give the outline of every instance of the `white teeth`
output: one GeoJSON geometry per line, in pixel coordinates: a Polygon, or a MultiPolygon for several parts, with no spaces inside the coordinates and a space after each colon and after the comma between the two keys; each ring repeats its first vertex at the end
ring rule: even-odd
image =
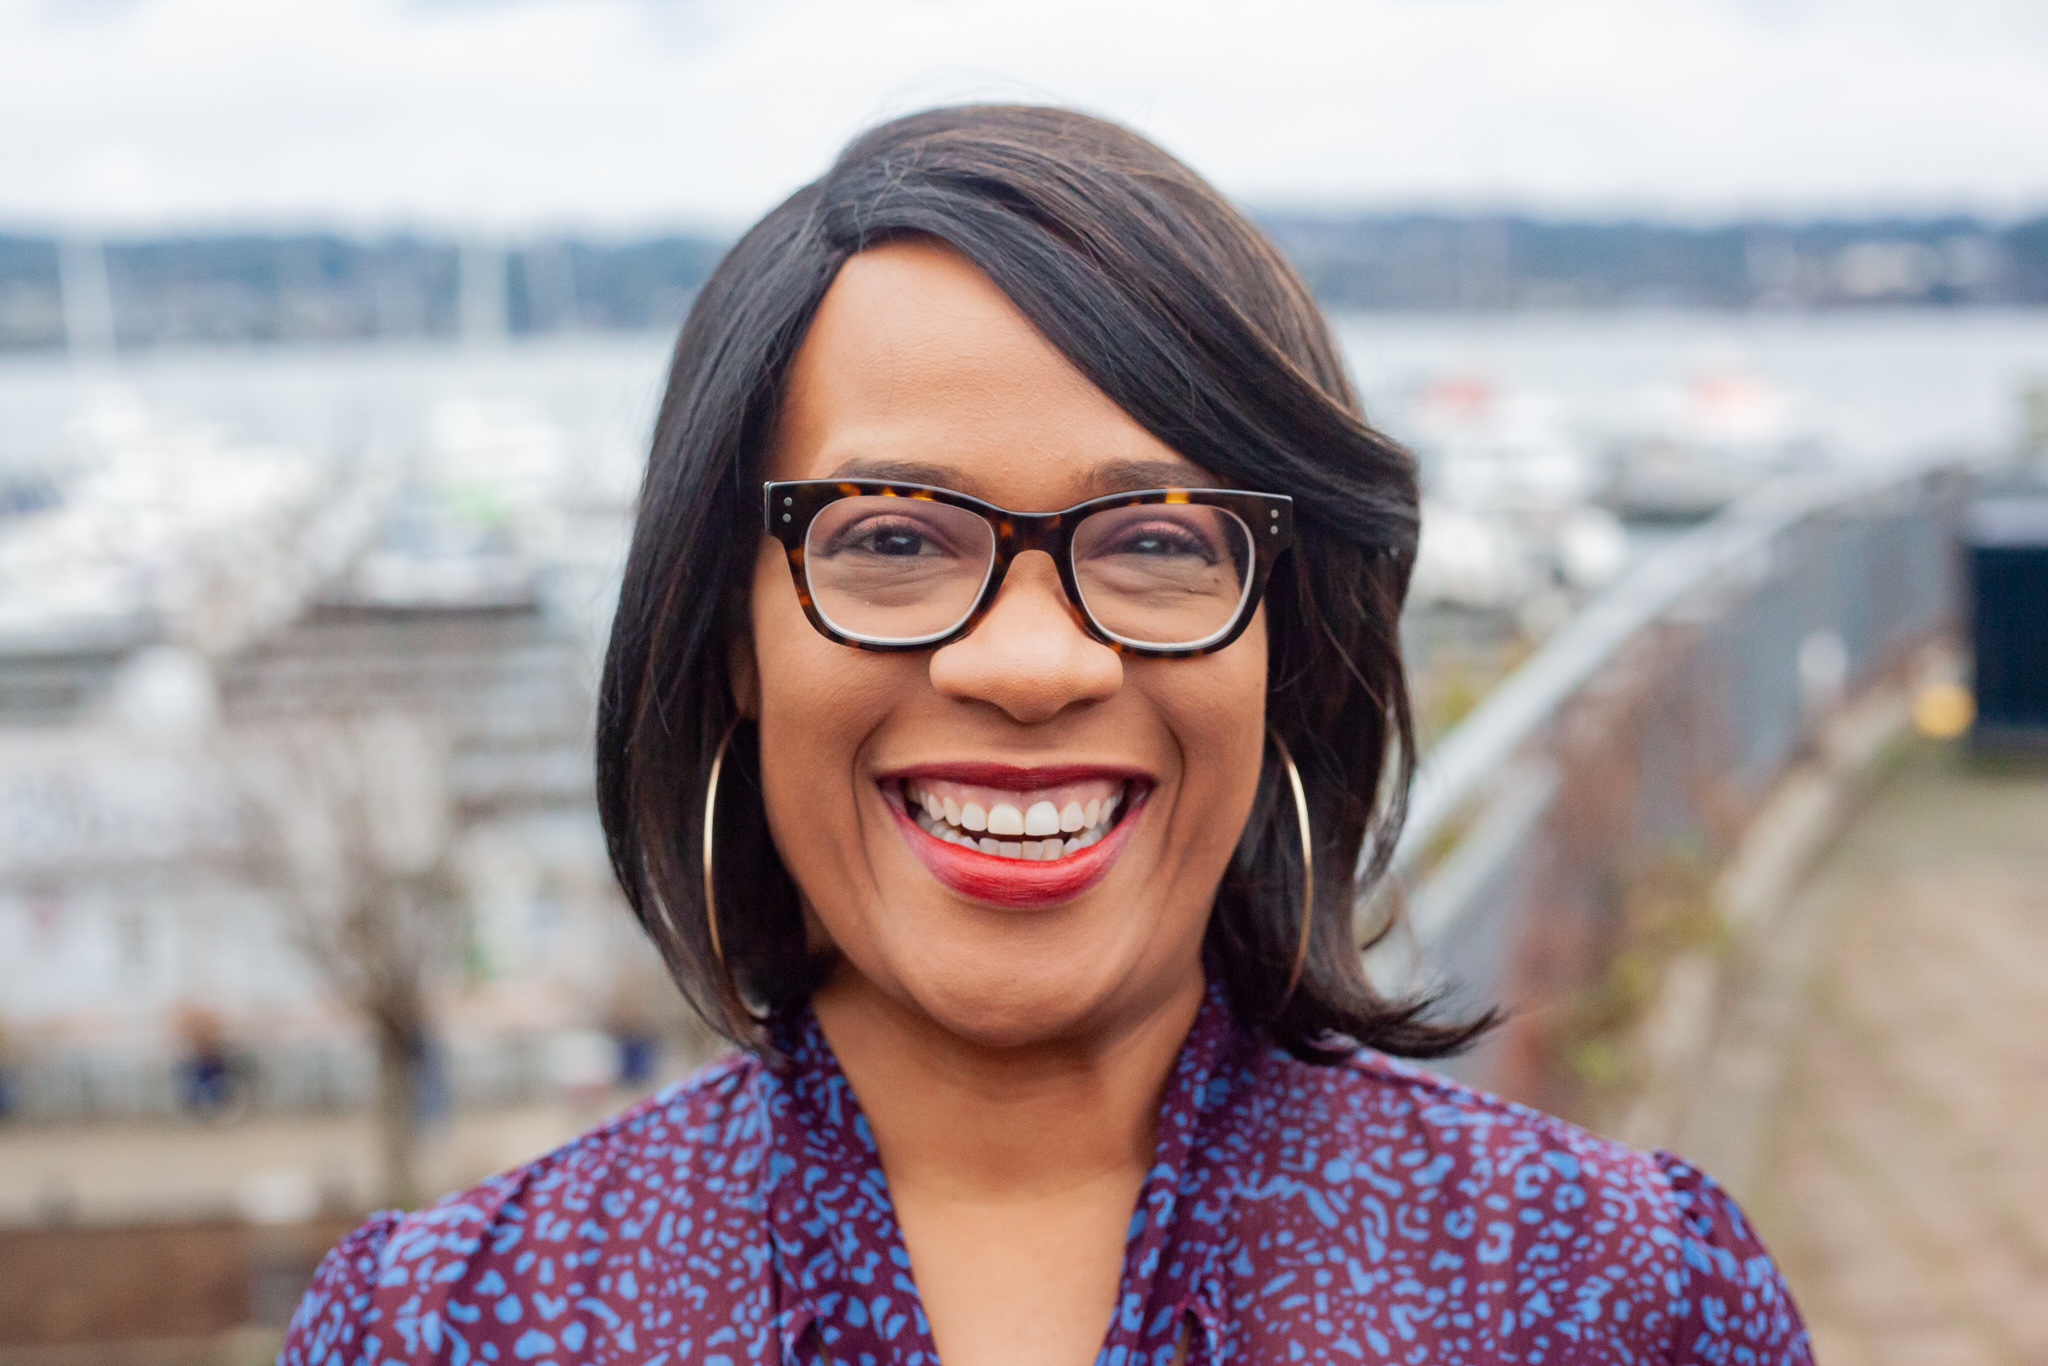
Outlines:
{"type": "Polygon", "coordinates": [[[1092,800],[1084,806],[1076,798],[1061,807],[1048,798],[1024,804],[993,800],[986,809],[978,802],[942,796],[907,780],[902,790],[907,811],[921,829],[938,839],[987,854],[1026,861],[1056,861],[1100,842],[1108,832],[1122,793],[1092,800]]]}

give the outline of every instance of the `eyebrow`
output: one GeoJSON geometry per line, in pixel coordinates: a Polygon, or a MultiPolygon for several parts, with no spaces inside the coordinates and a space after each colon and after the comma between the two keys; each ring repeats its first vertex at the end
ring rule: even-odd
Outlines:
{"type": "MultiPolygon", "coordinates": [[[[1091,498],[1150,489],[1208,487],[1212,482],[1193,463],[1179,460],[1118,460],[1108,461],[1090,470],[1083,482],[1084,502],[1091,498]]],[[[982,497],[980,486],[971,474],[956,467],[877,457],[857,457],[839,464],[828,478],[925,485],[947,489],[974,497],[982,497]]]]}
{"type": "Polygon", "coordinates": [[[1091,497],[1159,488],[1184,488],[1207,487],[1213,484],[1193,463],[1182,460],[1113,460],[1093,469],[1085,482],[1092,491],[1091,497]]]}
{"type": "Polygon", "coordinates": [[[972,496],[979,496],[976,483],[971,475],[955,467],[886,458],[858,457],[840,463],[827,478],[922,485],[947,489],[972,496]]]}

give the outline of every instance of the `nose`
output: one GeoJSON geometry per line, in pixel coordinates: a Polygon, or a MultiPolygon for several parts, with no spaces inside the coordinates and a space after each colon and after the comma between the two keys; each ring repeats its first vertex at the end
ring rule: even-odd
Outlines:
{"type": "Polygon", "coordinates": [[[1087,635],[1075,619],[1052,559],[1041,551],[1028,551],[1013,561],[992,609],[965,637],[931,654],[930,679],[940,694],[958,700],[988,703],[1023,725],[1048,721],[1075,704],[1108,699],[1122,686],[1122,660],[1114,650],[1087,635]]]}

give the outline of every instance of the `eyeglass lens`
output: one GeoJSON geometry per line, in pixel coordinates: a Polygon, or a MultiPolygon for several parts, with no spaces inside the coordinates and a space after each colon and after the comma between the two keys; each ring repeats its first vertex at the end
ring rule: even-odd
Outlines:
{"type": "MultiPolygon", "coordinates": [[[[994,529],[980,514],[947,504],[896,497],[858,496],[833,501],[818,513],[807,533],[803,565],[814,605],[836,632],[875,644],[911,644],[945,637],[970,616],[993,568],[996,546],[994,529]]],[[[1127,644],[1161,648],[1197,647],[1227,632],[1237,619],[1249,593],[1253,557],[1251,532],[1232,511],[1201,505],[1151,504],[1100,509],[1084,518],[1072,536],[1073,569],[1083,608],[1101,631],[1127,644]]]]}

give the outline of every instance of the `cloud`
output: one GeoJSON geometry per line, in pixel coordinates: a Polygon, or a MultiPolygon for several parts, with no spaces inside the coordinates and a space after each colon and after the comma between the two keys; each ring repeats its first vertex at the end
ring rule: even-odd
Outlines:
{"type": "Polygon", "coordinates": [[[1269,204],[1519,205],[1559,211],[1697,214],[1958,205],[2011,212],[2048,202],[2048,6],[2002,0],[1266,0],[538,0],[0,0],[0,219],[128,226],[316,222],[537,231],[555,226],[624,231],[677,222],[741,223],[821,169],[844,138],[875,118],[947,99],[1026,98],[1075,103],[1135,123],[1240,197],[1269,204]]]}

